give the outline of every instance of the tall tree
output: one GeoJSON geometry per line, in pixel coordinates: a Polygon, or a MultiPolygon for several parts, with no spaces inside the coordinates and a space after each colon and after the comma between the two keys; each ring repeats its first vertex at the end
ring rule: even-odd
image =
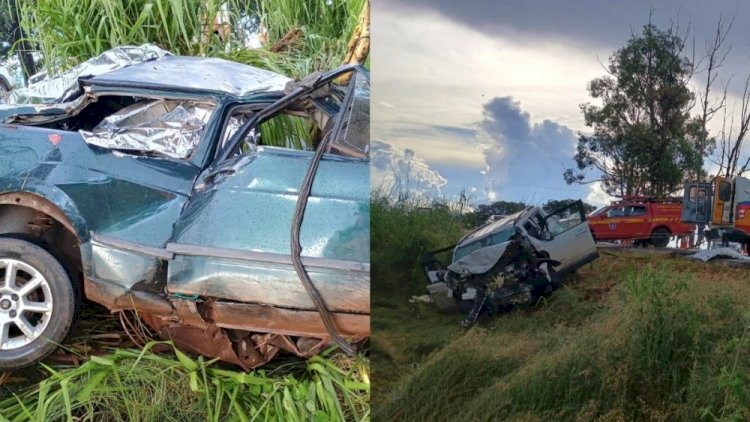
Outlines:
{"type": "Polygon", "coordinates": [[[616,51],[609,59],[608,75],[592,80],[588,86],[589,95],[601,105],[588,103],[581,105],[586,125],[594,130],[591,136],[580,134],[575,159],[578,168],[565,170],[564,177],[568,183],[588,183],[595,180],[586,180],[585,170],[598,170],[604,190],[611,195],[663,195],[679,190],[689,168],[696,168],[696,160],[702,160],[689,131],[689,111],[695,99],[688,86],[693,70],[693,63],[685,54],[685,38],[678,35],[679,29],[674,27],[662,30],[650,23],[644,26],[640,34],[634,34],[624,47],[616,51]]]}

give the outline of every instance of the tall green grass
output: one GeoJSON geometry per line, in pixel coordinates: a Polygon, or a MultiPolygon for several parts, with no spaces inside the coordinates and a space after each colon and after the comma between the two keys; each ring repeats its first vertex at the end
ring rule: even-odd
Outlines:
{"type": "Polygon", "coordinates": [[[702,420],[731,421],[750,420],[750,284],[747,269],[693,262],[679,257],[640,257],[604,255],[568,278],[564,287],[533,306],[480,320],[479,326],[467,331],[460,327],[460,313],[441,313],[430,303],[409,302],[412,295],[426,294],[425,281],[417,257],[424,251],[451,244],[461,236],[460,217],[441,207],[427,209],[380,199],[372,203],[372,239],[382,247],[373,249],[372,337],[373,418],[383,420],[487,421],[500,420],[702,420]]]}
{"type": "Polygon", "coordinates": [[[342,63],[346,54],[349,41],[356,25],[365,0],[329,0],[313,0],[307,1],[285,0],[258,0],[258,7],[261,23],[268,33],[268,48],[255,50],[239,48],[221,56],[232,60],[265,68],[294,77],[300,78],[317,71],[334,69],[342,63]]]}
{"type": "Polygon", "coordinates": [[[0,401],[0,420],[25,421],[79,420],[86,421],[148,421],[152,420],[195,421],[244,421],[259,420],[282,421],[321,421],[366,420],[369,416],[369,377],[367,363],[360,357],[343,364],[337,356],[316,356],[305,362],[296,361],[270,369],[247,373],[223,369],[213,361],[206,361],[201,357],[194,359],[174,349],[175,357],[150,352],[151,348],[162,343],[152,342],[140,351],[121,348],[106,356],[95,356],[79,367],[64,369],[46,368],[51,375],[33,388],[0,401]]]}
{"type": "Polygon", "coordinates": [[[212,26],[222,2],[211,0],[144,0],[122,1],[98,0],[19,0],[21,22],[33,45],[39,46],[51,71],[57,70],[52,66],[68,67],[73,64],[95,56],[110,48],[123,45],[139,45],[143,43],[154,43],[177,54],[188,55],[204,55],[210,51],[210,47],[218,42],[217,38],[204,36],[207,22],[212,26]]]}
{"type": "MultiPolygon", "coordinates": [[[[427,252],[455,244],[465,230],[465,218],[460,212],[443,205],[445,201],[436,203],[415,197],[398,200],[374,191],[371,203],[371,234],[372,244],[377,246],[371,250],[373,299],[399,292],[423,293],[424,275],[420,265],[423,255],[427,252]]],[[[449,254],[442,257],[447,259],[449,254]]]]}
{"type": "Polygon", "coordinates": [[[52,73],[97,55],[115,46],[154,43],[177,54],[200,56],[217,56],[265,68],[294,77],[302,77],[315,71],[333,69],[341,64],[347,51],[347,45],[355,27],[365,0],[323,0],[305,1],[273,0],[246,1],[238,0],[144,0],[122,1],[98,0],[19,0],[21,23],[33,45],[37,45],[44,55],[46,65],[52,73]],[[241,17],[256,14],[268,36],[267,45],[260,49],[245,49],[237,35],[241,28],[241,17]],[[234,36],[224,41],[213,35],[213,23],[223,4],[228,6],[229,16],[234,36]]]}

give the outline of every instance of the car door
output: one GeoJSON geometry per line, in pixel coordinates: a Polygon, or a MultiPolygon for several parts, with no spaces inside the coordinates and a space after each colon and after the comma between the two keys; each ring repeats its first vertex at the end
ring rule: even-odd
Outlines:
{"type": "Polygon", "coordinates": [[[623,238],[647,238],[650,234],[651,219],[652,217],[648,212],[648,206],[641,204],[629,204],[624,207],[624,215],[622,218],[622,228],[623,238]]]}
{"type": "MultiPolygon", "coordinates": [[[[176,225],[172,239],[166,249],[175,256],[169,264],[167,288],[169,292],[182,298],[216,298],[225,304],[249,303],[300,310],[316,310],[315,306],[295,272],[291,258],[292,244],[290,236],[301,187],[318,151],[293,149],[256,144],[258,133],[264,135],[263,122],[287,112],[297,113],[305,109],[316,118],[337,107],[331,96],[336,89],[329,83],[342,75],[341,71],[307,79],[290,94],[263,110],[247,112],[252,116],[230,137],[212,165],[199,176],[190,198],[176,225]],[[304,103],[303,109],[292,105],[304,103]]],[[[322,153],[300,229],[300,239],[302,262],[330,312],[369,313],[369,148],[369,77],[359,69],[349,68],[355,75],[346,88],[346,98],[354,98],[347,106],[345,100],[334,115],[319,120],[324,139],[330,137],[329,142],[320,141],[317,148],[327,145],[327,151],[322,153]]]]}
{"type": "MultiPolygon", "coordinates": [[[[712,218],[713,193],[712,184],[708,183],[685,183],[681,220],[685,223],[702,224],[707,224],[711,222],[712,218]]],[[[731,191],[731,185],[729,190],[731,191]]]]}
{"type": "Polygon", "coordinates": [[[596,247],[587,222],[582,202],[579,201],[570,205],[552,212],[542,219],[542,238],[537,240],[537,246],[548,252],[551,258],[562,262],[558,269],[562,270],[581,265],[581,263],[596,257],[596,247]]]}

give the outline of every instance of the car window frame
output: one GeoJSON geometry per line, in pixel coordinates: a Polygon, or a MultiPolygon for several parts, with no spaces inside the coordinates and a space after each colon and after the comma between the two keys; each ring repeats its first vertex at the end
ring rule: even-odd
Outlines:
{"type": "MultiPolygon", "coordinates": [[[[326,73],[317,75],[313,74],[302,80],[301,85],[296,88],[259,112],[247,122],[241,126],[224,147],[219,148],[213,166],[219,165],[235,156],[235,152],[247,135],[249,131],[258,126],[264,121],[276,115],[285,108],[319,88],[345,74],[352,72],[355,78],[364,77],[369,84],[369,73],[360,65],[347,65],[326,73]],[[307,78],[314,79],[309,86],[302,86],[307,78]]],[[[363,158],[350,157],[343,155],[325,153],[325,154],[362,162],[363,158]]],[[[355,90],[356,81],[350,81],[346,91],[355,90]]],[[[337,124],[338,117],[334,123],[334,131],[339,129],[337,124]]],[[[229,119],[229,113],[224,118],[229,119]]],[[[329,134],[335,139],[335,134],[329,134]]],[[[368,156],[365,161],[370,161],[368,156]]]]}

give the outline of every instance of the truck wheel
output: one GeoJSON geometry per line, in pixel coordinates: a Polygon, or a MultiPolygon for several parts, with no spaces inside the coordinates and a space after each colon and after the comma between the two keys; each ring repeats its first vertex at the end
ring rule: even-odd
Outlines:
{"type": "Polygon", "coordinates": [[[660,228],[653,231],[651,235],[651,241],[655,247],[663,248],[667,246],[669,242],[671,233],[666,228],[660,228]]]}
{"type": "Polygon", "coordinates": [[[74,293],[69,277],[59,262],[45,250],[34,244],[20,239],[0,238],[0,369],[16,369],[38,362],[54,351],[66,336],[72,323],[74,311],[74,293]]]}

